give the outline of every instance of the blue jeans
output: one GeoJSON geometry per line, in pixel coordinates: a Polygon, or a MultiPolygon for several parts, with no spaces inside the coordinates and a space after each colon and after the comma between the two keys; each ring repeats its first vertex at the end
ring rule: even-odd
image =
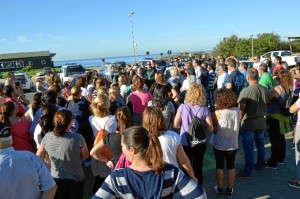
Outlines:
{"type": "Polygon", "coordinates": [[[256,145],[257,151],[257,168],[260,169],[264,167],[265,163],[265,159],[264,134],[264,129],[256,130],[249,130],[241,129],[242,142],[244,151],[245,161],[244,171],[250,176],[254,166],[254,149],[253,142],[254,140],[256,145]]]}

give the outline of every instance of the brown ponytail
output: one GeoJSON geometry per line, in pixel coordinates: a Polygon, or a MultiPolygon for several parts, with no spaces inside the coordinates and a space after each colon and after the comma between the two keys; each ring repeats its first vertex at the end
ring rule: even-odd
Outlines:
{"type": "Polygon", "coordinates": [[[140,152],[142,157],[144,157],[149,167],[153,169],[153,171],[157,174],[162,174],[164,170],[164,165],[163,154],[160,143],[157,137],[157,136],[148,135],[148,131],[144,128],[140,126],[134,126],[127,129],[123,132],[123,142],[128,148],[132,147],[136,149],[140,152]]]}
{"type": "Polygon", "coordinates": [[[116,119],[117,123],[117,129],[120,135],[122,135],[125,130],[126,129],[132,126],[132,120],[131,113],[128,107],[126,106],[122,106],[118,108],[115,114],[116,119]]]}
{"type": "Polygon", "coordinates": [[[64,109],[66,110],[60,110],[55,113],[54,118],[54,126],[53,133],[58,137],[60,137],[64,135],[68,129],[68,128],[73,120],[73,116],[71,111],[64,109]]]}
{"type": "Polygon", "coordinates": [[[163,154],[159,140],[157,136],[149,134],[149,143],[148,148],[146,153],[145,158],[150,167],[153,169],[156,174],[163,174],[164,168],[163,154]]]}

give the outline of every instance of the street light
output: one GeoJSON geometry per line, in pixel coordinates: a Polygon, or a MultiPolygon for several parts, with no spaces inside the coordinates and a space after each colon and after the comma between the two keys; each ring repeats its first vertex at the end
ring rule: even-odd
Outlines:
{"type": "Polygon", "coordinates": [[[134,36],[134,35],[133,20],[132,20],[134,13],[135,12],[130,12],[132,13],[129,13],[128,17],[130,17],[131,24],[132,36],[133,46],[133,50],[135,58],[135,63],[137,63],[137,58],[138,60],[137,53],[137,44],[135,43],[134,36]]]}
{"type": "Polygon", "coordinates": [[[252,41],[252,60],[254,55],[253,54],[254,54],[253,51],[253,35],[250,35],[252,41]]]}

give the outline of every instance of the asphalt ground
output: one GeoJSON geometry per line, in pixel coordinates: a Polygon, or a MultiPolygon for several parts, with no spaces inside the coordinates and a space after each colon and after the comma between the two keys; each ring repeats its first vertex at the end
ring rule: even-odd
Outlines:
{"type": "MultiPolygon", "coordinates": [[[[295,155],[292,132],[286,134],[286,158],[283,165],[278,165],[277,170],[264,168],[262,172],[253,171],[253,177],[250,179],[244,179],[236,178],[234,186],[234,191],[233,198],[240,199],[253,199],[251,198],[264,199],[272,198],[277,199],[300,199],[300,189],[290,187],[286,181],[296,177],[295,155]]],[[[207,149],[205,155],[203,167],[204,175],[203,186],[207,194],[208,198],[221,198],[214,193],[213,188],[216,184],[215,167],[215,160],[213,150],[211,145],[207,143],[207,149]]],[[[85,174],[85,187],[84,192],[85,198],[90,198],[92,195],[92,190],[94,182],[90,167],[84,168],[85,174]]],[[[237,172],[243,169],[244,163],[244,159],[241,135],[239,138],[239,147],[236,158],[235,166],[237,172]]],[[[269,137],[265,136],[266,160],[270,157],[270,146],[269,137]]],[[[26,93],[26,97],[32,102],[34,92],[30,93],[26,93]]],[[[225,171],[224,180],[224,191],[227,186],[226,172],[225,171]]],[[[254,156],[256,160],[256,151],[254,156]]]]}

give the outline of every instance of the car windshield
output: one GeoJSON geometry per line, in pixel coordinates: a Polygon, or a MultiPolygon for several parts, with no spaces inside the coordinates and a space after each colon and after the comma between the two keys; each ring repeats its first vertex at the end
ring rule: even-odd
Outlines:
{"type": "Polygon", "coordinates": [[[15,79],[18,80],[24,80],[25,78],[25,76],[23,75],[15,75],[15,79]]]}
{"type": "Polygon", "coordinates": [[[67,72],[68,74],[79,73],[84,73],[85,72],[84,68],[80,65],[75,65],[77,66],[68,66],[67,68],[67,72]]]}
{"type": "Polygon", "coordinates": [[[291,56],[291,52],[287,51],[285,51],[281,53],[281,56],[291,56]]]}

